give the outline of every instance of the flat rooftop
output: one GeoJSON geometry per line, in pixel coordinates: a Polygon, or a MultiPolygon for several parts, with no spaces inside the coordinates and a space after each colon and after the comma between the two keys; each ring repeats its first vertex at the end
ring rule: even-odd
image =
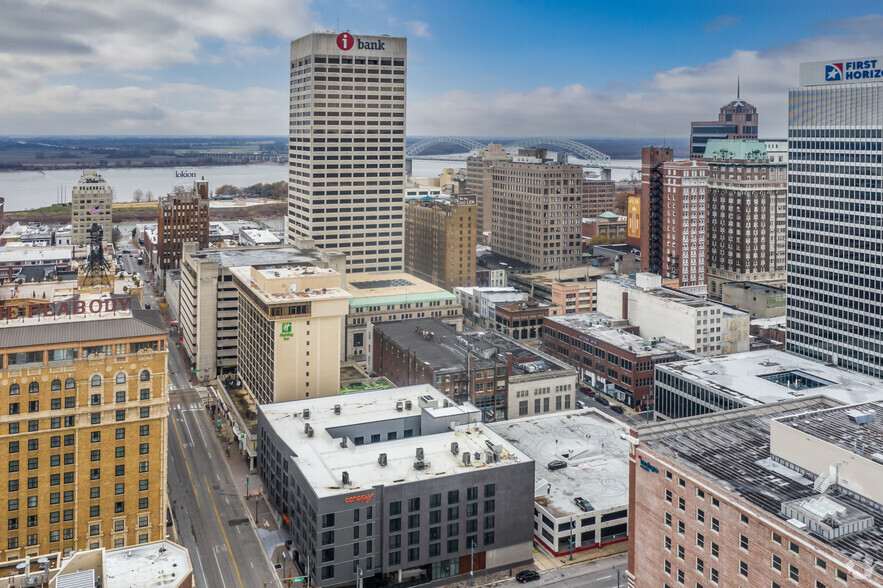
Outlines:
{"type": "Polygon", "coordinates": [[[860,404],[834,408],[813,414],[813,418],[802,418],[794,416],[782,417],[777,421],[805,434],[817,438],[851,452],[861,450],[864,455],[870,456],[875,453],[883,454],[883,402],[868,402],[860,404]],[[855,419],[858,414],[863,422],[859,423],[855,419]],[[872,415],[870,420],[862,418],[866,415],[872,415]]]}
{"type": "Polygon", "coordinates": [[[785,289],[754,282],[733,282],[729,283],[723,284],[722,288],[728,289],[731,288],[740,288],[746,290],[750,290],[751,292],[765,294],[776,294],[785,295],[785,289]]]}
{"type": "Polygon", "coordinates": [[[350,302],[350,307],[396,305],[410,302],[443,301],[456,301],[457,297],[450,292],[405,272],[367,272],[369,273],[346,274],[346,289],[353,297],[350,302]]]}
{"type": "Polygon", "coordinates": [[[487,425],[493,430],[536,462],[535,476],[537,501],[558,518],[584,513],[574,502],[574,498],[581,497],[589,501],[597,511],[628,506],[629,462],[628,426],[591,408],[582,410],[509,420],[487,425]],[[568,467],[551,472],[546,465],[553,460],[567,461],[568,467]]]}
{"type": "Polygon", "coordinates": [[[601,313],[581,313],[546,317],[543,321],[560,324],[576,331],[587,338],[589,343],[593,343],[592,339],[603,341],[618,348],[632,351],[639,356],[649,356],[670,354],[679,351],[688,351],[688,347],[677,342],[663,337],[648,339],[622,329],[629,326],[626,319],[613,319],[601,313]]]}
{"type": "MultiPolygon", "coordinates": [[[[263,405],[259,407],[267,422],[292,451],[291,458],[305,475],[320,498],[369,489],[377,485],[404,484],[464,473],[481,468],[493,468],[532,461],[527,455],[507,442],[481,422],[481,412],[470,404],[457,405],[429,384],[346,394],[330,397],[263,405]],[[412,437],[358,445],[348,435],[347,429],[354,430],[360,425],[383,424],[396,419],[406,419],[419,424],[412,437]],[[417,470],[414,466],[418,447],[423,449],[425,468],[417,470]],[[499,461],[487,461],[487,453],[496,446],[500,455],[499,461]],[[348,472],[351,483],[343,487],[342,472],[348,472]],[[462,453],[471,453],[470,465],[464,465],[462,453]],[[378,458],[382,452],[387,455],[387,465],[381,465],[378,458]],[[313,428],[312,438],[305,433],[306,424],[313,428]],[[458,455],[451,451],[452,442],[458,443],[458,455]],[[343,436],[349,438],[345,447],[340,447],[343,436]],[[335,414],[335,405],[340,407],[339,414],[335,414]],[[305,419],[304,408],[311,412],[305,419]]],[[[367,429],[362,426],[357,429],[364,435],[367,429]]]]}
{"type": "Polygon", "coordinates": [[[650,288],[646,289],[637,285],[635,281],[631,279],[622,277],[608,277],[607,280],[617,284],[625,288],[638,291],[646,292],[654,296],[688,306],[702,308],[720,307],[725,310],[730,309],[730,307],[719,303],[713,302],[701,297],[692,295],[681,291],[665,287],[650,288]]]}
{"type": "Polygon", "coordinates": [[[338,272],[331,268],[323,268],[310,265],[262,265],[258,267],[250,266],[229,268],[230,272],[240,280],[262,301],[269,304],[284,302],[298,302],[320,300],[331,300],[351,297],[346,291],[338,287],[310,287],[310,278],[319,279],[323,277],[328,278],[339,276],[338,272]],[[253,271],[260,274],[264,280],[288,279],[292,280],[291,289],[282,292],[268,291],[263,288],[254,280],[253,271]],[[300,278],[305,281],[299,283],[300,278]]]}
{"type": "Polygon", "coordinates": [[[257,265],[296,263],[323,263],[323,253],[330,251],[316,248],[306,249],[288,245],[274,246],[230,247],[204,249],[191,254],[193,259],[210,259],[218,262],[222,268],[257,265]]]}
{"type": "Polygon", "coordinates": [[[537,272],[516,275],[512,277],[512,281],[523,282],[533,282],[539,284],[551,284],[557,282],[592,282],[596,281],[601,277],[610,273],[610,269],[606,268],[594,267],[588,265],[577,267],[551,271],[537,272]]]}
{"type": "Polygon", "coordinates": [[[132,587],[173,588],[178,587],[184,576],[192,571],[190,559],[187,550],[169,541],[160,541],[107,551],[104,556],[104,588],[128,588],[132,587]]]}
{"type": "Polygon", "coordinates": [[[785,329],[787,321],[786,316],[784,315],[775,317],[754,319],[750,321],[750,326],[756,326],[760,328],[776,328],[785,329]]]}
{"type": "Polygon", "coordinates": [[[845,370],[775,349],[766,349],[728,355],[667,363],[656,368],[674,373],[731,397],[745,405],[765,404],[822,394],[845,404],[852,404],[883,399],[883,381],[873,377],[845,370]]]}
{"type": "Polygon", "coordinates": [[[477,265],[492,270],[505,270],[511,272],[516,272],[529,271],[532,266],[519,260],[496,253],[489,249],[483,249],[479,248],[477,252],[477,265]]]}
{"type": "Polygon", "coordinates": [[[437,371],[461,371],[466,368],[467,358],[472,355],[473,361],[470,367],[477,369],[493,367],[495,363],[506,363],[506,353],[512,353],[514,361],[512,375],[517,376],[526,374],[573,370],[570,366],[552,358],[533,348],[506,337],[494,331],[466,333],[457,331],[434,317],[384,322],[376,325],[386,336],[416,355],[417,359],[437,371]]]}
{"type": "MultiPolygon", "coordinates": [[[[840,410],[836,402],[819,395],[757,407],[751,407],[637,427],[641,445],[677,461],[679,465],[693,471],[736,496],[763,510],[772,518],[786,523],[779,510],[783,502],[819,498],[813,487],[813,480],[770,459],[770,423],[772,419],[791,418],[828,409],[840,410]]],[[[878,574],[883,573],[883,520],[878,516],[872,528],[830,540],[825,540],[813,534],[807,536],[878,574]]],[[[835,500],[851,510],[869,512],[869,506],[846,494],[837,494],[835,500]]]]}
{"type": "Polygon", "coordinates": [[[70,260],[72,257],[72,248],[69,246],[54,246],[52,247],[4,247],[0,248],[0,264],[7,264],[21,262],[31,264],[44,263],[49,261],[70,260]]]}

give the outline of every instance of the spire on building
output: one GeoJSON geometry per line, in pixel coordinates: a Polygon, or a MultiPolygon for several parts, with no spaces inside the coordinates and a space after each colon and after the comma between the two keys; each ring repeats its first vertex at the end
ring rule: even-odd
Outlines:
{"type": "Polygon", "coordinates": [[[740,99],[740,76],[737,76],[737,100],[740,99]]]}

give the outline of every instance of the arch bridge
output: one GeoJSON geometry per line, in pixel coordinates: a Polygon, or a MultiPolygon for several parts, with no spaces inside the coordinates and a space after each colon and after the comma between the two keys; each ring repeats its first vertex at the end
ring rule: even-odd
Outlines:
{"type": "MultiPolygon", "coordinates": [[[[532,137],[513,141],[503,145],[504,150],[511,152],[521,148],[528,148],[542,146],[552,146],[571,153],[588,162],[587,166],[591,167],[610,168],[610,160],[609,156],[587,145],[569,139],[554,137],[532,137]]],[[[423,139],[406,147],[406,157],[416,157],[432,146],[440,144],[454,144],[471,151],[485,149],[487,145],[466,137],[453,136],[449,137],[432,137],[423,139]]]]}

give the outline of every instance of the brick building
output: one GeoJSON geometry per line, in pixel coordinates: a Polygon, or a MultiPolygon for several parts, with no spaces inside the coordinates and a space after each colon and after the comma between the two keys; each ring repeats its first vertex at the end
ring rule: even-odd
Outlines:
{"type": "Polygon", "coordinates": [[[391,380],[398,386],[431,384],[456,402],[471,402],[483,411],[486,420],[496,420],[573,408],[576,383],[576,371],[565,363],[495,332],[459,333],[437,319],[425,318],[375,324],[369,344],[371,351],[368,370],[391,380]]]}
{"type": "Polygon", "coordinates": [[[747,281],[773,285],[785,285],[787,170],[787,162],[773,160],[767,152],[766,144],[760,141],[710,140],[703,160],[708,166],[707,213],[707,266],[706,271],[709,296],[721,299],[723,285],[730,282],[747,281]]]}
{"type": "Polygon", "coordinates": [[[455,287],[474,285],[476,273],[476,256],[477,214],[475,200],[472,196],[456,196],[449,200],[412,200],[405,206],[405,267],[407,272],[452,292],[455,287]]]}
{"type": "Polygon", "coordinates": [[[729,411],[723,419],[721,413],[678,420],[677,427],[665,422],[632,429],[630,449],[629,553],[628,586],[718,586],[785,587],[879,586],[883,580],[883,530],[877,513],[883,500],[883,466],[873,458],[881,449],[883,409],[876,402],[845,406],[823,396],[812,396],[729,411]],[[855,438],[861,438],[867,451],[854,450],[855,438]]]}
{"type": "Polygon", "coordinates": [[[758,136],[758,116],[756,107],[742,100],[737,89],[737,99],[721,107],[717,121],[691,122],[690,157],[695,160],[702,159],[705,153],[708,142],[715,139],[756,140],[758,136]]]}
{"type": "Polygon", "coordinates": [[[644,339],[637,334],[638,329],[629,325],[625,319],[613,319],[598,313],[585,313],[544,318],[542,333],[542,349],[551,355],[567,362],[578,369],[581,381],[609,394],[631,406],[643,409],[653,407],[653,378],[655,365],[680,359],[679,352],[687,351],[686,346],[664,338],[644,339]]]}
{"type": "Polygon", "coordinates": [[[642,271],[660,274],[665,279],[677,280],[680,289],[697,294],[704,294],[706,290],[706,209],[707,163],[689,160],[673,161],[673,150],[663,147],[644,147],[642,151],[642,189],[640,207],[640,238],[642,254],[642,271]]]}
{"type": "Polygon", "coordinates": [[[157,271],[165,272],[170,269],[179,269],[181,261],[183,244],[192,241],[198,243],[199,250],[209,246],[209,199],[201,195],[198,188],[207,194],[208,190],[197,183],[194,188],[189,190],[179,187],[172,193],[160,199],[158,205],[157,236],[155,244],[157,271]]]}
{"type": "Polygon", "coordinates": [[[543,319],[548,316],[558,314],[561,310],[560,306],[532,301],[520,303],[502,304],[496,306],[494,328],[499,332],[516,340],[533,342],[539,340],[542,334],[543,319]]]}
{"type": "Polygon", "coordinates": [[[584,177],[583,184],[582,218],[598,218],[602,213],[614,211],[616,186],[614,181],[610,180],[592,180],[584,177]]]}
{"type": "Polygon", "coordinates": [[[493,166],[492,247],[494,251],[527,263],[537,269],[546,270],[574,267],[581,264],[581,229],[583,169],[581,165],[544,163],[501,162],[493,166]]]}
{"type": "Polygon", "coordinates": [[[492,188],[493,182],[492,171],[495,165],[501,162],[511,161],[511,156],[503,149],[501,144],[490,143],[486,151],[479,151],[478,155],[468,157],[466,170],[467,178],[467,192],[475,196],[477,207],[477,228],[479,236],[492,230],[492,188]]]}

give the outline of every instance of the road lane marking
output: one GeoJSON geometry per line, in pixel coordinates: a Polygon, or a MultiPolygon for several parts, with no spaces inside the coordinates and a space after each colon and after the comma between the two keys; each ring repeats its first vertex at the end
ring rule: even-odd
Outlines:
{"type": "Polygon", "coordinates": [[[225,540],[228,551],[239,581],[241,588],[245,588],[242,582],[241,576],[226,533],[218,512],[210,486],[204,473],[204,478],[207,490],[209,493],[218,522],[225,540]]]}
{"type": "Polygon", "coordinates": [[[221,567],[219,561],[217,553],[218,550],[218,546],[213,546],[213,554],[216,560],[216,564],[217,564],[224,588],[226,588],[226,582],[224,578],[224,571],[221,567]]]}
{"type": "Polygon", "coordinates": [[[198,496],[198,492],[195,486],[189,466],[189,463],[187,459],[183,444],[180,437],[174,417],[170,420],[172,420],[178,442],[181,447],[181,452],[183,457],[185,461],[185,465],[188,472],[188,476],[191,482],[194,492],[198,507],[201,509],[201,505],[198,496]]]}

